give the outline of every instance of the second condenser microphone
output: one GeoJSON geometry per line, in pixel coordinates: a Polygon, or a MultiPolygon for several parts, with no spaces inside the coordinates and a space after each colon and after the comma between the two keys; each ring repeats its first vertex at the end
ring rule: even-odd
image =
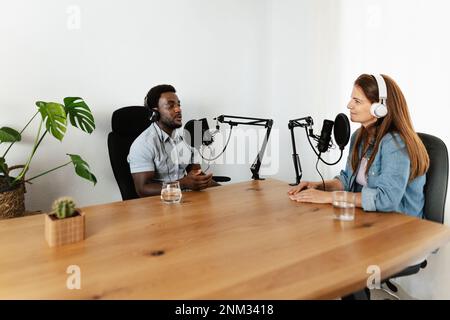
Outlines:
{"type": "Polygon", "coordinates": [[[331,133],[333,128],[334,122],[330,120],[324,120],[319,140],[318,141],[317,147],[319,151],[319,152],[323,153],[327,151],[329,147],[331,139],[331,133]]]}

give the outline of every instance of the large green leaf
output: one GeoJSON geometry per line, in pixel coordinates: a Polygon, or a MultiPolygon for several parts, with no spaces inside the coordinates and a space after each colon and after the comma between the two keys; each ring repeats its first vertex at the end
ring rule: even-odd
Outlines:
{"type": "Polygon", "coordinates": [[[5,158],[1,157],[0,158],[0,173],[3,173],[6,177],[7,175],[8,169],[8,165],[6,163],[5,158]]]}
{"type": "Polygon", "coordinates": [[[75,167],[75,171],[78,175],[79,176],[88,180],[94,183],[94,186],[97,182],[97,180],[93,173],[91,173],[89,167],[88,163],[83,160],[79,155],[71,154],[66,154],[69,155],[75,167]]]}
{"type": "Polygon", "coordinates": [[[3,127],[1,128],[0,129],[0,143],[5,142],[13,142],[20,141],[21,139],[21,134],[17,131],[14,129],[7,127],[3,127]]]}
{"type": "Polygon", "coordinates": [[[63,105],[58,103],[50,102],[37,101],[36,103],[42,116],[42,118],[45,123],[46,129],[57,139],[61,141],[64,137],[67,127],[67,118],[65,110],[63,105]]]}
{"type": "Polygon", "coordinates": [[[95,128],[95,121],[90,109],[83,99],[79,97],[65,97],[64,100],[65,110],[69,117],[71,124],[76,127],[88,133],[92,133],[95,128]]]}

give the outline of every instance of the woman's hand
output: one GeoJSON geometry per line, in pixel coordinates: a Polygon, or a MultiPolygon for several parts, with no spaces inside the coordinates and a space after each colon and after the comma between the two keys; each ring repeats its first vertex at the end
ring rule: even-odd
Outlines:
{"type": "Polygon", "coordinates": [[[300,183],[296,186],[288,191],[288,195],[291,196],[295,195],[301,191],[305,189],[316,189],[322,184],[318,182],[310,182],[306,181],[300,183]]]}
{"type": "Polygon", "coordinates": [[[311,188],[310,188],[289,196],[291,200],[299,202],[320,203],[332,203],[332,193],[330,192],[322,191],[311,188]]]}

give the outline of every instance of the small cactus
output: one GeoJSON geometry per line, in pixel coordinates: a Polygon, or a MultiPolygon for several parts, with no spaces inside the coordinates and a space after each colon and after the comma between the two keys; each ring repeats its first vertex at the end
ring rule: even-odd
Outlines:
{"type": "Polygon", "coordinates": [[[75,213],[75,203],[73,199],[69,197],[61,197],[54,201],[53,206],[53,211],[56,215],[58,219],[62,219],[70,217],[75,213]]]}

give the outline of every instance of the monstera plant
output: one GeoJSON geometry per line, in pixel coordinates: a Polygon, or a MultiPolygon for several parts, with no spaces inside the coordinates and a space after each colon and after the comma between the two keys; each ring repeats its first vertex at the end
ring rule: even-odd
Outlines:
{"type": "Polygon", "coordinates": [[[22,130],[20,132],[10,127],[0,127],[0,149],[4,144],[6,148],[4,152],[0,154],[0,218],[20,215],[24,210],[23,200],[24,184],[29,182],[39,177],[68,165],[72,164],[77,175],[95,184],[97,180],[90,170],[89,165],[79,155],[73,154],[67,154],[68,158],[67,162],[29,178],[25,178],[25,175],[29,169],[34,156],[38,148],[46,136],[50,135],[60,141],[62,141],[66,133],[69,121],[72,126],[78,128],[87,133],[92,133],[95,128],[95,121],[90,109],[83,99],[79,97],[65,97],[62,104],[53,102],[36,101],[36,105],[38,109],[22,130]],[[40,122],[32,149],[25,163],[17,166],[9,166],[6,160],[6,157],[12,146],[17,142],[21,141],[21,136],[24,131],[37,116],[40,115],[40,122]],[[11,176],[10,171],[20,169],[15,177],[11,176]]]}

